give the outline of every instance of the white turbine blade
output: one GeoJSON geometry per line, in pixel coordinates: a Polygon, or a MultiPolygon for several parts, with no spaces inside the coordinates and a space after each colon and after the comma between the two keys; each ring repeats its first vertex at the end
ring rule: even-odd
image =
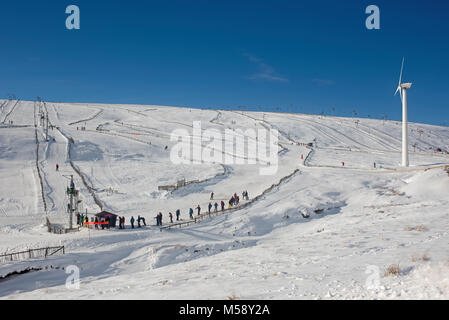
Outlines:
{"type": "Polygon", "coordinates": [[[402,62],[400,75],[399,84],[399,88],[402,82],[402,78],[404,63],[405,58],[403,56],[402,62]]]}
{"type": "Polygon", "coordinates": [[[396,96],[398,92],[398,90],[399,92],[401,88],[402,87],[398,86],[396,91],[395,92],[394,96],[396,96]]]}

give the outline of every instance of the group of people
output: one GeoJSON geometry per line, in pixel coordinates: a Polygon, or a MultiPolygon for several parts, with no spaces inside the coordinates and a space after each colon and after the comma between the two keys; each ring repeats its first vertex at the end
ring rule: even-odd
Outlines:
{"type": "MultiPolygon", "coordinates": [[[[137,223],[138,223],[137,227],[140,228],[142,227],[141,223],[143,223],[144,226],[146,226],[146,222],[144,217],[142,217],[139,215],[138,214],[137,223]]],[[[132,216],[130,220],[132,230],[133,229],[135,228],[134,225],[135,220],[133,216],[132,216]]]]}
{"type": "MultiPolygon", "coordinates": [[[[233,206],[237,206],[240,202],[240,197],[236,194],[238,193],[234,193],[234,194],[231,198],[228,203],[228,209],[232,208],[233,206]]],[[[216,202],[212,205],[210,201],[209,204],[207,208],[209,215],[212,211],[212,208],[214,208],[214,212],[218,212],[218,202],[216,202]]],[[[248,191],[246,191],[246,190],[242,192],[242,196],[244,200],[249,200],[248,191]]],[[[223,200],[220,203],[221,211],[225,211],[225,204],[223,200]]],[[[197,208],[198,210],[198,215],[200,215],[200,211],[201,209],[199,204],[197,208]]],[[[214,194],[212,191],[211,196],[211,200],[213,199],[214,194]]]]}
{"type": "MultiPolygon", "coordinates": [[[[97,217],[91,217],[89,223],[89,218],[85,215],[78,213],[76,217],[77,219],[77,224],[82,227],[86,225],[88,226],[93,225],[95,226],[95,229],[99,229],[99,226],[101,226],[101,229],[110,228],[110,217],[101,217],[100,219],[97,217]]],[[[145,218],[139,215],[137,219],[137,227],[139,228],[143,226],[146,226],[146,222],[145,218]]],[[[119,229],[125,229],[125,217],[117,216],[118,221],[119,229]]],[[[135,228],[134,224],[135,220],[133,216],[130,219],[131,228],[133,229],[135,228]]],[[[162,222],[162,214],[160,212],[161,218],[162,222]]]]}
{"type": "MultiPolygon", "coordinates": [[[[95,228],[98,229],[100,224],[102,229],[110,227],[110,217],[103,218],[93,217],[92,216],[91,221],[93,225],[95,221],[95,228]]],[[[209,201],[208,208],[208,214],[211,214],[213,208],[214,208],[214,212],[218,212],[220,205],[221,211],[225,211],[225,203],[223,200],[219,202],[221,203],[216,202],[213,204],[209,201]]],[[[239,204],[240,198],[235,192],[229,201],[228,207],[229,209],[239,204]]],[[[82,226],[89,221],[88,217],[81,214],[77,214],[77,221],[78,225],[82,226]]],[[[156,220],[156,226],[162,226],[163,222],[162,221],[163,215],[160,211],[155,218],[156,220]]],[[[119,229],[125,229],[125,217],[118,216],[117,218],[119,222],[119,229]]],[[[146,226],[145,218],[139,215],[137,218],[137,227],[139,228],[142,226],[141,223],[146,226]]],[[[181,210],[177,209],[175,212],[176,217],[176,221],[181,221],[181,210]]],[[[189,207],[189,217],[192,221],[194,218],[194,209],[189,207]]],[[[246,190],[242,192],[242,198],[245,200],[249,200],[248,192],[246,190]]],[[[134,229],[135,218],[132,215],[130,219],[131,228],[134,229]]],[[[170,220],[170,224],[174,222],[174,216],[171,211],[168,214],[170,220]]],[[[195,208],[199,217],[201,214],[201,206],[199,205],[195,208]]],[[[211,192],[211,199],[213,199],[215,193],[211,192]]]]}
{"type": "Polygon", "coordinates": [[[118,217],[119,223],[119,229],[125,229],[125,217],[120,217],[120,216],[118,217]]]}
{"type": "Polygon", "coordinates": [[[155,216],[156,220],[156,225],[158,226],[162,226],[162,218],[163,216],[161,212],[160,211],[156,217],[155,216]]]}
{"type": "MultiPolygon", "coordinates": [[[[89,220],[87,216],[88,215],[79,214],[79,212],[76,216],[77,221],[77,225],[83,226],[84,224],[89,222],[89,220]]],[[[97,219],[98,221],[98,218],[94,218],[97,219]]],[[[93,219],[92,217],[91,219],[93,219]]]]}
{"type": "MultiPolygon", "coordinates": [[[[208,208],[208,214],[212,214],[212,208],[216,212],[218,212],[220,206],[222,212],[225,210],[225,202],[221,201],[220,203],[216,202],[213,204],[209,201],[208,208]]],[[[170,220],[170,223],[174,223],[174,219],[176,215],[176,221],[180,221],[181,211],[180,209],[177,209],[174,216],[172,212],[167,213],[170,220]]],[[[239,196],[235,193],[229,202],[229,209],[233,206],[238,205],[240,200],[239,196]]],[[[160,211],[159,214],[155,217],[156,221],[156,226],[162,226],[162,219],[163,215],[160,211]]],[[[194,208],[189,208],[189,217],[192,221],[194,218],[194,208]]],[[[248,192],[243,190],[242,195],[243,199],[249,200],[248,192]]],[[[198,204],[196,208],[197,214],[199,217],[201,214],[201,206],[198,204]]],[[[210,196],[211,201],[214,197],[213,191],[210,196]]]]}
{"type": "MultiPolygon", "coordinates": [[[[76,217],[77,219],[77,225],[81,226],[82,227],[86,225],[88,228],[91,224],[95,226],[95,229],[99,229],[99,224],[101,227],[101,229],[107,228],[108,230],[110,227],[110,218],[108,217],[101,217],[99,220],[98,217],[92,217],[91,216],[90,221],[86,213],[86,215],[80,214],[78,213],[76,217]]],[[[124,222],[124,217],[123,220],[124,222]]]]}

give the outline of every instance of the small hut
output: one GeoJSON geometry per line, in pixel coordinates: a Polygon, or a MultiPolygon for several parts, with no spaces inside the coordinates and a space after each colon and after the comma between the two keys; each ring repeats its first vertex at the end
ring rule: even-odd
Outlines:
{"type": "Polygon", "coordinates": [[[109,228],[115,228],[116,226],[116,221],[118,216],[117,215],[106,211],[103,211],[95,215],[99,220],[102,218],[104,218],[106,221],[106,218],[109,218],[109,228]]]}

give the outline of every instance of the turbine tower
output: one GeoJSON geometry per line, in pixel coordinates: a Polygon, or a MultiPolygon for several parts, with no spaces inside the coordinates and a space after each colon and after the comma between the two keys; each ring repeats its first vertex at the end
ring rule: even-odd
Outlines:
{"type": "Polygon", "coordinates": [[[403,114],[402,125],[402,167],[409,167],[408,146],[408,138],[407,107],[407,89],[411,89],[412,83],[402,83],[402,78],[404,63],[404,57],[402,63],[400,77],[398,86],[395,95],[399,92],[401,97],[403,114]]]}

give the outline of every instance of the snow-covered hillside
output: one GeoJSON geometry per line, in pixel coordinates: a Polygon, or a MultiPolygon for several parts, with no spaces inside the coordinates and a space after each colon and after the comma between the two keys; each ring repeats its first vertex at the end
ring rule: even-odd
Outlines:
{"type": "MultiPolygon", "coordinates": [[[[0,279],[0,298],[5,299],[86,299],[103,297],[122,299],[266,299],[449,298],[449,172],[449,128],[413,123],[409,124],[410,168],[401,168],[401,124],[393,121],[316,116],[312,115],[191,109],[159,106],[46,103],[40,107],[49,117],[49,141],[45,141],[45,129],[40,125],[39,105],[33,102],[0,100],[0,178],[0,254],[50,246],[64,245],[66,254],[28,261],[0,262],[0,277],[32,267],[40,270],[0,279]],[[261,174],[261,169],[274,164],[257,154],[235,148],[222,150],[222,155],[240,159],[243,164],[210,162],[175,164],[172,160],[172,149],[179,143],[170,138],[173,132],[184,130],[195,146],[211,152],[209,141],[195,139],[194,128],[199,121],[203,135],[211,129],[225,134],[225,130],[278,130],[277,170],[269,175],[261,174]],[[80,232],[58,235],[46,232],[46,217],[52,223],[68,226],[66,189],[71,175],[80,191],[83,213],[87,210],[89,217],[103,209],[125,217],[127,226],[125,230],[90,230],[83,227],[80,232]],[[160,230],[154,217],[162,211],[164,226],[171,224],[167,213],[180,209],[182,222],[190,221],[188,210],[200,205],[204,214],[210,202],[227,202],[235,192],[240,195],[246,189],[251,200],[241,200],[239,207],[190,225],[160,230]],[[76,265],[80,271],[80,289],[66,288],[66,267],[76,265]],[[173,185],[184,179],[193,183],[172,192],[159,190],[158,186],[173,185]],[[147,220],[148,227],[131,229],[128,220],[139,215],[147,220]],[[397,273],[386,269],[398,264],[397,273]]],[[[249,142],[268,142],[268,138],[248,137],[249,142]]]]}

